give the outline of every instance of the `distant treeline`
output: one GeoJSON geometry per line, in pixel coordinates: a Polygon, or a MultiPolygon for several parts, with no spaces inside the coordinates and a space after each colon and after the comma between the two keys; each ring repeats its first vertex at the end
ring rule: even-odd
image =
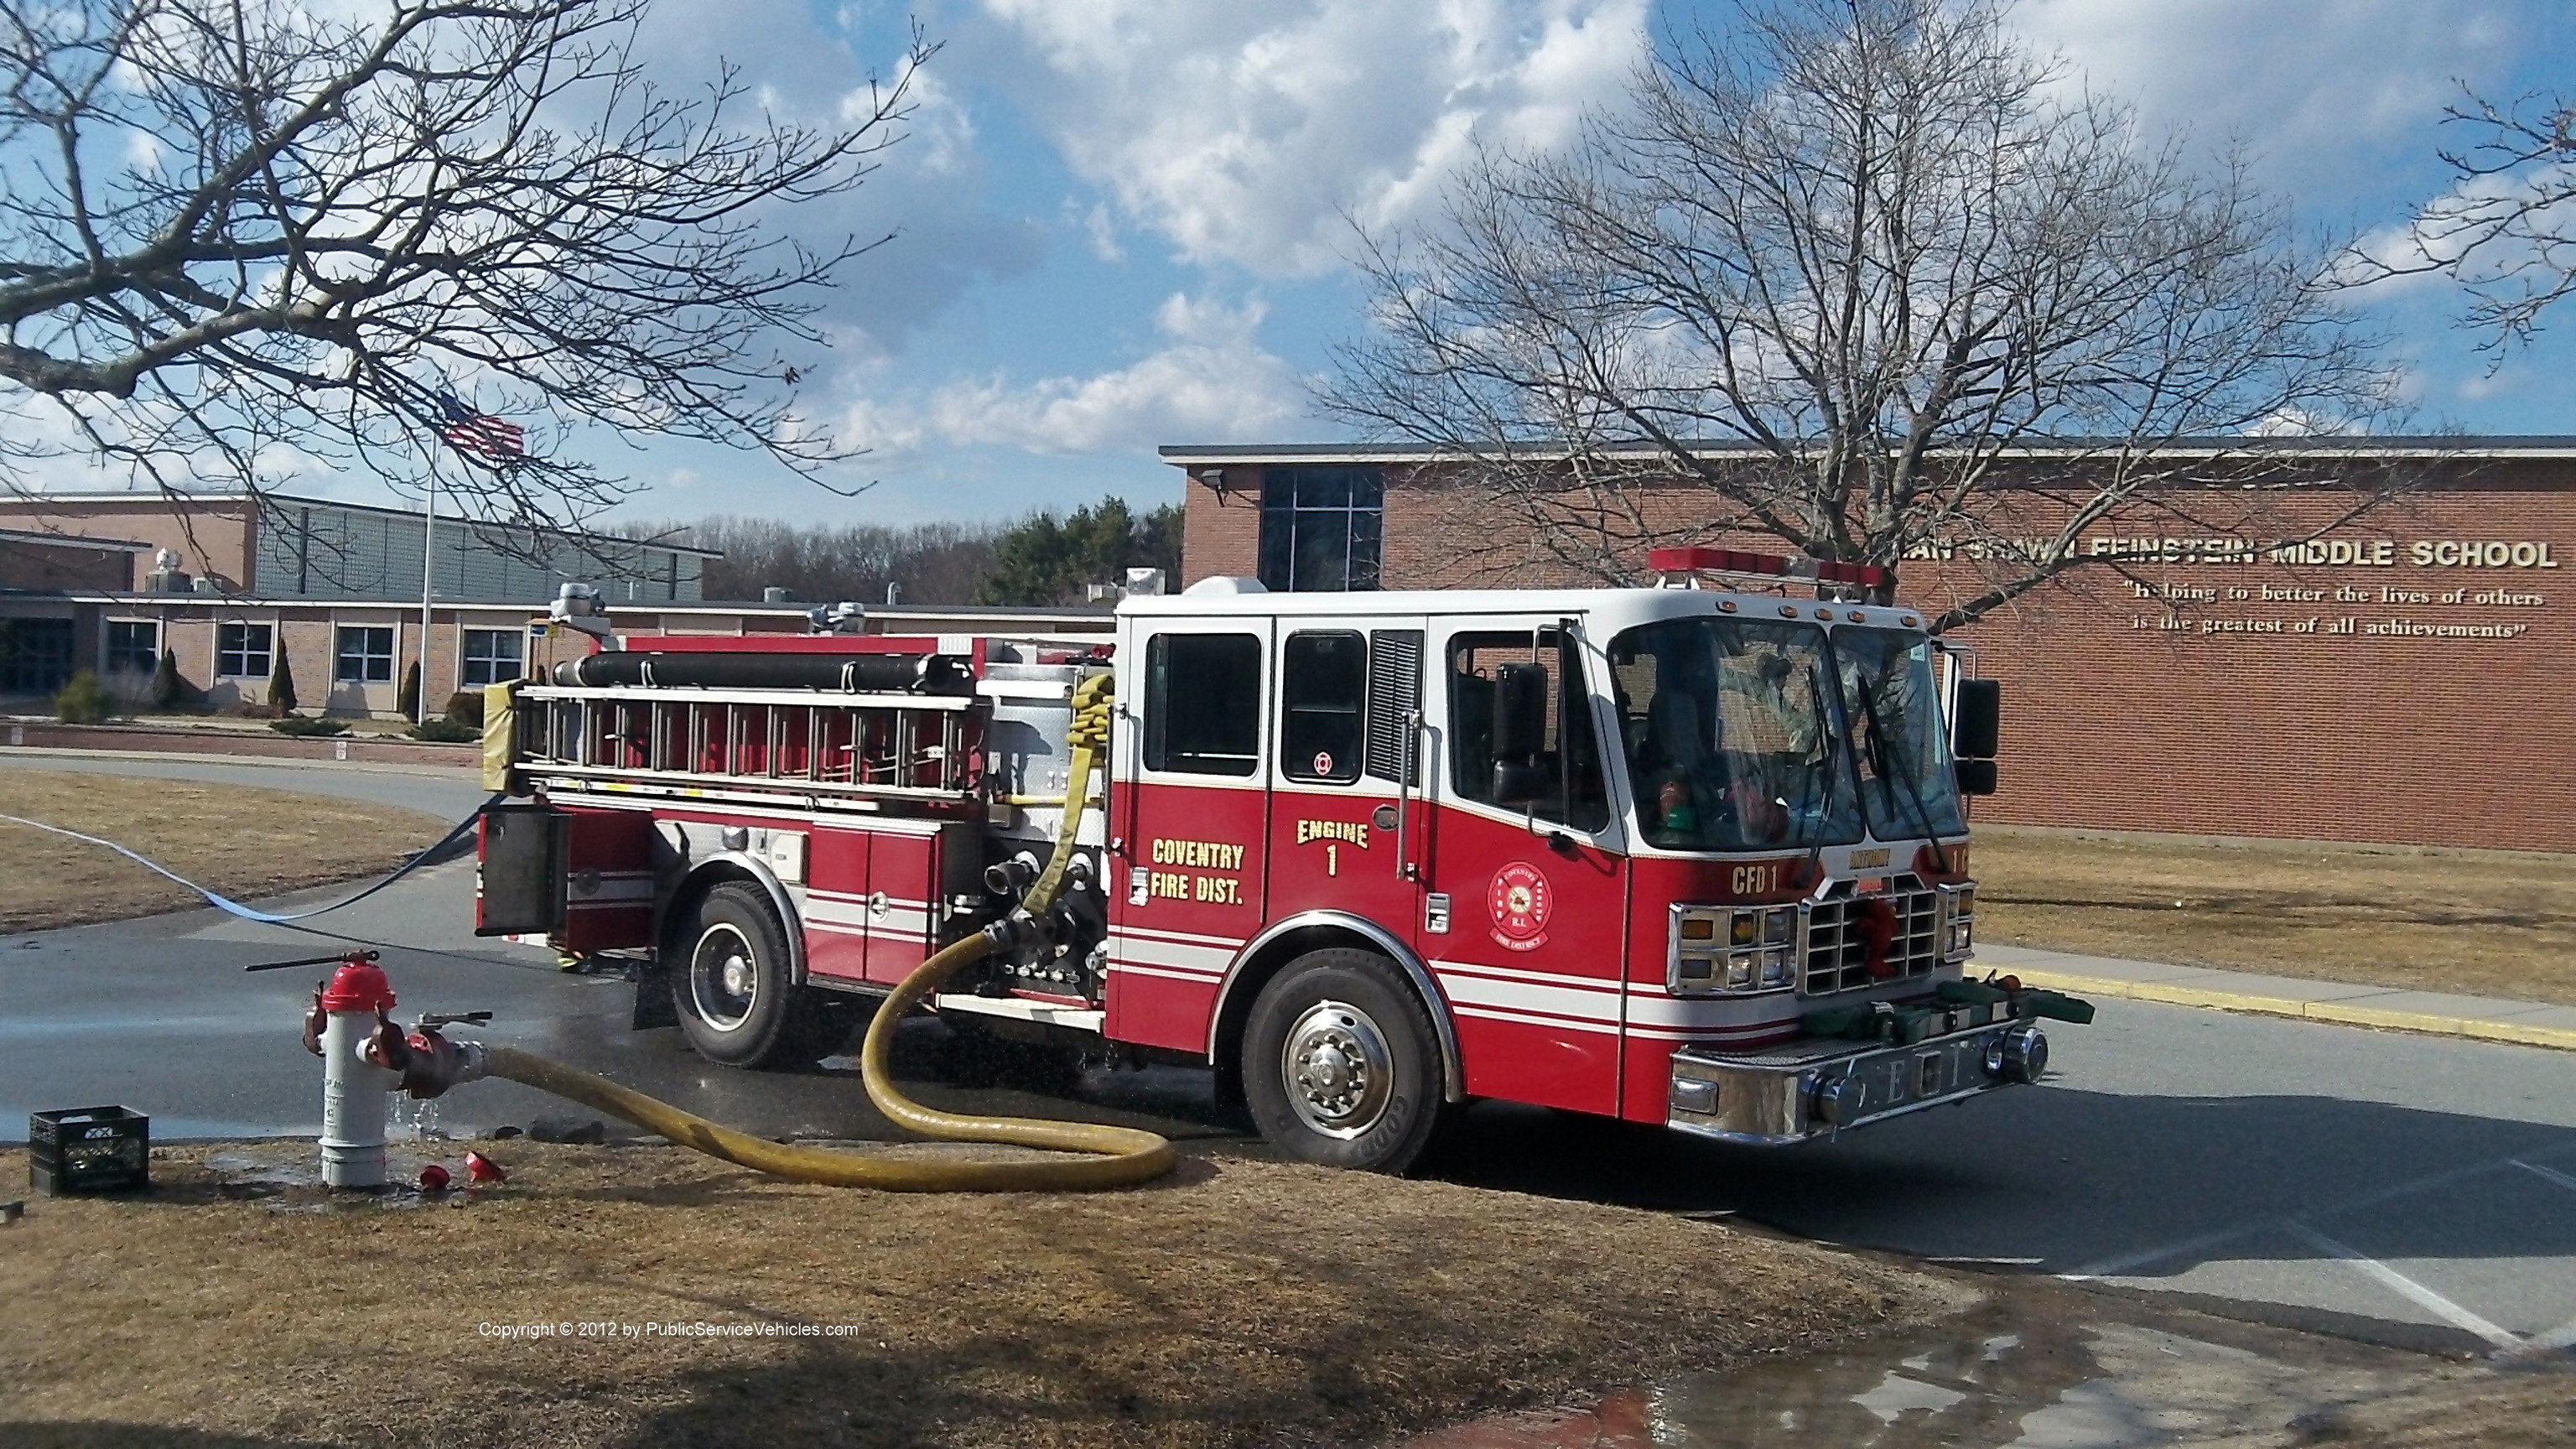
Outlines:
{"type": "Polygon", "coordinates": [[[889,583],[898,585],[902,604],[1038,606],[1081,602],[1090,583],[1122,583],[1129,567],[1159,567],[1177,584],[1180,564],[1181,509],[1168,504],[1138,515],[1114,496],[1062,516],[1042,511],[1010,523],[935,523],[896,527],[864,524],[800,527],[769,519],[720,514],[692,522],[647,522],[626,528],[628,536],[722,551],[704,567],[703,594],[710,601],[757,601],[769,587],[785,588],[800,602],[884,604],[889,583]]]}

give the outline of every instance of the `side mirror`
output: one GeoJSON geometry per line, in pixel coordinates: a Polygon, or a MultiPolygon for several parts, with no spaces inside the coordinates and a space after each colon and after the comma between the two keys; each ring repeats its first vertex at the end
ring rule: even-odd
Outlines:
{"type": "Polygon", "coordinates": [[[1491,779],[1490,803],[1502,806],[1525,806],[1552,797],[1557,783],[1552,773],[1544,767],[1522,760],[1505,759],[1495,762],[1491,779]]]}
{"type": "Polygon", "coordinates": [[[1991,760],[1998,754],[1999,738],[2000,684],[1992,679],[1959,680],[1956,691],[1956,711],[1952,729],[1953,754],[1961,760],[1991,760]]]}
{"type": "Polygon", "coordinates": [[[1962,795],[1985,796],[1995,794],[1999,778],[1996,763],[1990,759],[1962,759],[1954,761],[1954,774],[1958,790],[1962,795]]]}
{"type": "Polygon", "coordinates": [[[1533,664],[1502,664],[1497,671],[1492,740],[1493,754],[1499,760],[1526,759],[1543,751],[1549,673],[1543,665],[1533,664]]]}

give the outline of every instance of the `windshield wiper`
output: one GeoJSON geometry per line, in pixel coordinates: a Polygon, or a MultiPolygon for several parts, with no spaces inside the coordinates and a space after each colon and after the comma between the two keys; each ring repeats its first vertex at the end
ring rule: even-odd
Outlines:
{"type": "MultiPolygon", "coordinates": [[[[1921,828],[1934,853],[1936,865],[1944,876],[1953,872],[1944,848],[1930,821],[1916,781],[1910,776],[1904,782],[1904,794],[1917,823],[1921,828]]],[[[1875,691],[1865,679],[1855,679],[1855,685],[1872,729],[1872,736],[1884,761],[1892,739],[1879,710],[1875,691]]],[[[1887,783],[1886,776],[1881,774],[1882,785],[1887,783]]]]}
{"type": "Polygon", "coordinates": [[[1847,751],[1833,748],[1823,716],[1828,707],[1827,683],[1819,660],[1810,659],[1808,669],[1812,704],[1818,716],[1816,738],[1817,763],[1825,772],[1824,795],[1818,817],[1813,825],[1808,871],[1820,881],[1822,876],[1820,865],[1824,837],[1832,828],[1840,763],[1847,757],[1847,751]]]}

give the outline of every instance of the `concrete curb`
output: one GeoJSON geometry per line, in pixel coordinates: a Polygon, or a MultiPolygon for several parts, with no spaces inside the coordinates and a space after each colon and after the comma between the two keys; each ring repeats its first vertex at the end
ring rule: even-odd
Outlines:
{"type": "Polygon", "coordinates": [[[2576,1051],[2576,1030],[2518,1022],[2509,1018],[2396,1010],[2331,1000],[2310,1000],[2178,983],[2140,981],[2048,970],[2034,967],[2000,967],[2030,986],[2089,997],[2111,997],[2297,1018],[2343,1024],[2456,1036],[2576,1051]]]}
{"type": "Polygon", "coordinates": [[[20,747],[0,747],[0,759],[146,761],[284,768],[308,768],[380,774],[399,774],[453,781],[460,775],[460,767],[452,764],[392,763],[366,759],[341,760],[292,756],[165,750],[116,749],[83,749],[32,745],[20,747]]]}
{"type": "Polygon", "coordinates": [[[478,768],[482,756],[478,743],[443,744],[375,736],[291,737],[268,731],[199,730],[112,726],[71,726],[39,721],[0,721],[0,746],[12,751],[67,750],[110,752],[131,756],[211,755],[240,760],[381,764],[436,767],[458,770],[478,768]]]}

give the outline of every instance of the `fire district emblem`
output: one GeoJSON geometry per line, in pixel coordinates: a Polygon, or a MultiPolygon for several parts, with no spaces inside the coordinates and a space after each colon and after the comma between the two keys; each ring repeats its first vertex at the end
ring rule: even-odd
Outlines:
{"type": "Polygon", "coordinates": [[[1489,913],[1493,923],[1492,938],[1509,951],[1535,950],[1546,942],[1545,928],[1552,909],[1552,888],[1542,873],[1532,864],[1516,861],[1507,864],[1495,873],[1489,891],[1489,913]]]}

